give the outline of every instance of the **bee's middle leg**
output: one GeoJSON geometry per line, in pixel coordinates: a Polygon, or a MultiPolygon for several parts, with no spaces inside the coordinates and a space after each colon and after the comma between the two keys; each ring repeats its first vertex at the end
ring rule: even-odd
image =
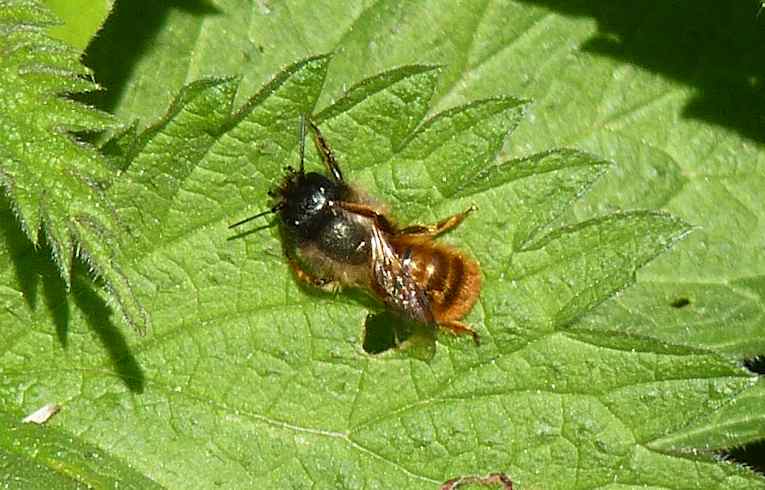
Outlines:
{"type": "Polygon", "coordinates": [[[388,234],[397,234],[396,227],[385,216],[374,209],[364,204],[341,201],[336,204],[343,209],[352,213],[373,219],[376,227],[388,234]]]}
{"type": "Polygon", "coordinates": [[[404,228],[397,233],[401,235],[423,235],[433,237],[444,233],[459,226],[469,214],[478,209],[475,205],[472,205],[464,211],[446,218],[434,224],[426,225],[414,225],[404,228]]]}

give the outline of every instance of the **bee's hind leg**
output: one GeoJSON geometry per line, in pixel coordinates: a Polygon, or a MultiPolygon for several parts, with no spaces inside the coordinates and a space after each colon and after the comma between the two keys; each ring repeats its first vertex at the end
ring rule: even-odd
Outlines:
{"type": "Polygon", "coordinates": [[[446,218],[434,224],[426,225],[413,225],[402,229],[397,233],[400,235],[421,235],[433,237],[444,233],[459,226],[469,214],[478,209],[474,204],[464,211],[446,218]]]}
{"type": "Polygon", "coordinates": [[[458,321],[454,320],[442,322],[437,323],[439,327],[446,330],[455,335],[471,335],[476,345],[480,345],[480,339],[479,334],[468,325],[458,321]]]}

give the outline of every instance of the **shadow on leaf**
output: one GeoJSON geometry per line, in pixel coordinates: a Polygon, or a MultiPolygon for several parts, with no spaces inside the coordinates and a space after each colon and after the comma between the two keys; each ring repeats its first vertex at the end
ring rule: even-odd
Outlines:
{"type": "Polygon", "coordinates": [[[37,249],[27,238],[20,228],[17,220],[10,208],[6,196],[2,195],[0,205],[0,233],[5,237],[5,243],[13,264],[17,281],[26,303],[30,310],[35,310],[38,302],[38,289],[41,282],[45,302],[55,326],[57,336],[62,346],[66,347],[68,326],[70,318],[70,311],[66,296],[66,287],[57,270],[51,258],[52,252],[44,236],[40,239],[40,245],[37,249]]]}
{"type": "Polygon", "coordinates": [[[765,441],[757,441],[740,447],[734,448],[729,451],[722,452],[724,460],[744,465],[751,468],[756,471],[761,473],[765,473],[765,441]]]}
{"type": "Polygon", "coordinates": [[[101,297],[97,295],[90,280],[83,278],[84,273],[79,266],[75,271],[77,275],[74,279],[72,294],[74,301],[83,314],[89,326],[97,335],[108,354],[117,374],[131,391],[139,394],[143,392],[145,384],[145,377],[142,369],[131,352],[122,332],[111,320],[112,312],[101,297]]]}
{"type": "MultiPolygon", "coordinates": [[[[3,195],[0,199],[0,233],[4,237],[6,246],[14,266],[17,281],[29,310],[35,310],[38,305],[38,291],[41,286],[45,303],[55,327],[57,338],[62,346],[66,349],[71,316],[69,300],[65,284],[52,261],[50,248],[43,236],[38,249],[29,241],[19,227],[16,218],[10,208],[6,199],[3,195]]],[[[137,393],[143,392],[145,381],[143,371],[130,351],[123,335],[110,319],[112,311],[96,293],[83,264],[76,262],[73,272],[72,296],[75,303],[82,312],[89,325],[98,336],[108,353],[118,375],[132,392],[137,393]]]]}
{"type": "Polygon", "coordinates": [[[760,59],[765,42],[764,17],[758,15],[759,2],[722,2],[715,0],[688,0],[669,2],[658,0],[639,2],[615,2],[604,0],[521,0],[526,3],[540,5],[564,14],[591,17],[597,21],[600,32],[581,46],[581,50],[636,65],[671,78],[695,88],[697,92],[684,110],[684,116],[731,128],[744,136],[759,142],[765,141],[765,96],[765,66],[760,59]]]}
{"type": "Polygon", "coordinates": [[[101,109],[109,112],[114,109],[136,64],[144,57],[156,41],[158,33],[166,26],[169,13],[173,9],[194,15],[217,15],[222,12],[209,0],[174,0],[158,2],[150,0],[133,0],[129,2],[118,2],[100,32],[86,49],[84,64],[92,69],[99,84],[105,87],[104,91],[91,93],[83,97],[89,103],[101,109]]]}

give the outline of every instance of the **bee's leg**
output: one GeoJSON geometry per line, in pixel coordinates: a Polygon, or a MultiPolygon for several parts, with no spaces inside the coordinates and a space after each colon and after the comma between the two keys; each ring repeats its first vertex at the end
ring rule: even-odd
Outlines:
{"type": "Polygon", "coordinates": [[[334,292],[340,289],[340,283],[337,281],[327,279],[319,277],[305,270],[294,257],[289,256],[287,257],[290,267],[298,280],[317,288],[329,292],[334,292]]]}
{"type": "Polygon", "coordinates": [[[457,335],[461,335],[468,334],[472,336],[474,341],[476,345],[480,344],[480,339],[479,334],[468,325],[458,321],[454,320],[442,322],[438,323],[439,327],[447,330],[453,334],[457,335]]]}
{"type": "Polygon", "coordinates": [[[474,205],[462,212],[449,217],[434,224],[426,225],[413,225],[405,228],[399,231],[398,234],[403,235],[417,235],[436,236],[444,233],[459,226],[469,214],[478,208],[474,205]]]}
{"type": "Polygon", "coordinates": [[[353,202],[340,201],[335,203],[343,209],[352,213],[373,219],[377,228],[388,234],[398,234],[396,228],[385,216],[374,209],[364,204],[355,203],[353,202]]]}
{"type": "Polygon", "coordinates": [[[328,169],[335,180],[340,181],[344,180],[338,164],[336,160],[333,152],[321,133],[317,125],[308,119],[309,124],[313,132],[315,145],[328,169]]]}

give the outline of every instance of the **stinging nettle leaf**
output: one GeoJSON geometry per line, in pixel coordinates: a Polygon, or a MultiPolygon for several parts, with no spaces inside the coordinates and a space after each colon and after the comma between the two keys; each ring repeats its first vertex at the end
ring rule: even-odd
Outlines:
{"type": "MultiPolygon", "coordinates": [[[[631,342],[658,337],[669,344],[721,351],[738,360],[750,355],[762,337],[762,301],[735,281],[762,274],[763,263],[762,137],[747,138],[762,124],[739,125],[760,120],[758,89],[762,32],[747,2],[710,2],[695,9],[677,8],[676,2],[653,2],[649,8],[629,2],[359,2],[276,2],[236,2],[224,0],[187,8],[152,2],[150,23],[131,8],[116,8],[116,29],[102,32],[105,72],[117,71],[115,111],[130,116],[163,113],[174,88],[203,74],[244,73],[240,96],[251,93],[289,61],[317,52],[336,51],[320,101],[331,103],[359,80],[392,67],[416,63],[444,64],[432,112],[474,100],[508,93],[535,99],[528,116],[504,147],[511,159],[563,146],[581,149],[617,162],[569,211],[557,196],[569,196],[578,184],[567,183],[567,170],[535,176],[461,199],[442,200],[434,186],[422,190],[391,185],[394,162],[349,176],[390,205],[396,219],[436,219],[476,202],[481,210],[444,239],[480,257],[484,272],[500,277],[512,254],[557,228],[625,209],[661,208],[701,228],[638,272],[638,281],[594,310],[602,320],[592,328],[631,334],[631,342]],[[550,179],[569,187],[541,207],[534,191],[555,191],[550,179]],[[548,224],[542,210],[565,210],[548,224]],[[685,297],[691,303],[679,309],[669,304],[685,297]],[[124,73],[124,59],[137,61],[124,73]]],[[[169,487],[256,484],[263,486],[355,488],[434,488],[455,475],[486,474],[506,462],[517,488],[690,488],[762,488],[762,479],[730,462],[710,462],[709,454],[631,446],[616,461],[605,458],[615,445],[572,416],[564,432],[532,410],[525,420],[505,416],[527,409],[514,403],[494,404],[485,411],[466,411],[457,432],[484,442],[475,457],[449,445],[431,466],[441,463],[450,470],[430,478],[412,470],[405,457],[392,461],[348,446],[341,414],[346,414],[342,388],[360,395],[349,400],[353,420],[400,406],[402,398],[427,407],[429,387],[466,369],[465,384],[478,382],[469,375],[477,364],[507,360],[506,369],[480,382],[513,377],[525,361],[510,352],[539,332],[522,336],[510,320],[490,330],[506,355],[468,349],[441,336],[435,358],[427,365],[389,352],[370,360],[348,352],[366,312],[346,296],[299,295],[286,273],[275,230],[259,232],[221,247],[213,224],[192,238],[176,240],[155,253],[153,282],[165,272],[196,283],[185,290],[195,299],[174,310],[161,344],[135,349],[150,378],[168,382],[147,391],[148,416],[136,415],[135,431],[119,433],[127,421],[116,414],[113,423],[120,438],[102,435],[111,428],[108,420],[87,435],[128,458],[169,487]],[[520,429],[517,444],[504,462],[491,459],[507,438],[508,423],[520,429]],[[147,454],[154,436],[144,426],[166,434],[161,467],[147,454]],[[312,419],[305,415],[304,399],[323,412],[312,419]],[[173,413],[173,431],[162,432],[162,419],[173,413]],[[588,479],[593,467],[605,475],[597,484],[588,479]],[[286,418],[296,422],[293,432],[278,424],[286,418]],[[253,422],[265,413],[273,424],[253,422]],[[203,251],[199,261],[182,257],[203,251]]],[[[241,197],[243,207],[230,209],[231,221],[261,210],[266,188],[280,177],[279,167],[297,161],[292,141],[282,160],[264,164],[274,175],[249,174],[227,190],[241,197]]],[[[405,425],[403,433],[384,435],[382,443],[399,435],[416,441],[414,455],[429,445],[446,447],[453,433],[436,430],[441,420],[405,425]]],[[[727,409],[743,408],[736,417],[762,438],[763,403],[754,395],[745,404],[732,392],[727,409]]],[[[593,358],[575,360],[578,373],[604,367],[599,351],[586,350],[593,358]]],[[[349,140],[354,161],[340,160],[346,167],[376,160],[361,149],[349,140]]],[[[475,311],[475,324],[501,323],[480,304],[475,311]]],[[[572,366],[551,363],[548,383],[572,366]]],[[[113,404],[100,405],[122,415],[125,400],[115,395],[113,404]]],[[[273,157],[283,156],[263,142],[247,141],[273,157]]],[[[630,430],[612,424],[618,440],[631,440],[630,430]]],[[[174,282],[168,280],[157,302],[173,295],[174,282]]],[[[543,351],[533,361],[542,365],[556,351],[543,351]]],[[[374,136],[359,118],[357,136],[374,136]]],[[[92,412],[73,421],[80,433],[92,412]]],[[[340,127],[329,142],[350,139],[340,127]]],[[[706,427],[727,439],[723,424],[706,427]]],[[[529,302],[545,298],[544,290],[534,290],[529,302]]],[[[650,378],[652,365],[642,362],[644,380],[650,378]]],[[[214,172],[198,179],[221,184],[214,172]]],[[[679,388],[666,398],[683,399],[679,388]]],[[[484,301],[496,289],[484,287],[484,301]]],[[[294,141],[294,126],[283,134],[294,141]]],[[[83,394],[83,407],[95,403],[83,394]]]]}
{"type": "Polygon", "coordinates": [[[477,199],[480,195],[489,200],[492,212],[496,219],[487,219],[481,236],[496,235],[494,242],[512,243],[512,247],[491,247],[495,251],[491,260],[501,264],[513,253],[524,250],[538,234],[551,229],[572,204],[589,190],[593,183],[605,173],[610,163],[587,153],[574,150],[562,149],[545,152],[488,166],[463,184],[453,197],[477,199]],[[503,198],[491,198],[500,193],[503,198]]]}
{"type": "Polygon", "coordinates": [[[113,457],[106,451],[84,443],[72,434],[57,428],[48,428],[44,431],[21,423],[21,416],[18,412],[0,409],[0,422],[12,435],[12,439],[0,438],[0,477],[9,488],[79,488],[83,486],[94,488],[118,487],[132,489],[153,489],[162,487],[150,479],[138,473],[123,461],[113,457]]]}
{"type": "MultiPolygon", "coordinates": [[[[124,272],[153,313],[156,335],[132,349],[141,360],[136,374],[114,376],[99,356],[84,351],[73,374],[62,370],[38,383],[73,404],[56,422],[73,426],[85,441],[105,448],[163,485],[366,488],[433,488],[454,476],[507,472],[519,487],[554,488],[628,486],[752,488],[760,481],[748,471],[655,443],[684,431],[688,424],[722,407],[753,384],[753,377],[728,360],[705,351],[618,331],[582,327],[579,318],[628,286],[642,267],[684,235],[688,225],[665,214],[643,211],[611,214],[576,223],[567,212],[606,170],[607,162],[577,150],[556,150],[496,163],[508,135],[523,118],[525,102],[505,96],[464,104],[426,120],[439,69],[416,65],[389,70],[358,83],[328,109],[315,109],[331,61],[328,57],[313,57],[288,66],[242,107],[233,107],[238,79],[205,80],[186,87],[164,119],[143,134],[125,133],[110,146],[123,173],[107,191],[137,240],[122,250],[131,260],[124,272]],[[364,319],[376,307],[349,294],[325,295],[298,287],[286,264],[275,228],[233,237],[227,225],[268,207],[266,191],[283,178],[283,166],[297,164],[297,123],[302,112],[314,113],[350,181],[392,206],[392,215],[403,223],[442,218],[475,202],[480,210],[444,239],[481,260],[485,282],[480,302],[466,320],[480,330],[485,342],[479,347],[441,334],[431,358],[422,359],[401,350],[370,357],[361,349],[364,319]],[[128,381],[146,378],[146,388],[138,397],[128,381]]],[[[25,355],[9,355],[8,384],[0,386],[0,399],[18,399],[15,388],[34,366],[25,355]]],[[[35,342],[22,338],[10,354],[25,353],[35,342]]],[[[128,350],[115,364],[124,367],[135,361],[128,350]]],[[[311,170],[322,168],[309,144],[311,170]]]]}
{"type": "Polygon", "coordinates": [[[405,180],[408,186],[415,186],[419,183],[413,179],[407,179],[407,167],[423,167],[430,181],[430,186],[435,187],[442,199],[454,196],[463,185],[487,166],[493,163],[505,140],[522,119],[527,102],[513,97],[500,97],[478,101],[445,111],[431,118],[420,127],[405,144],[399,156],[403,163],[396,168],[398,181],[405,180]]]}
{"type": "Polygon", "coordinates": [[[350,169],[361,169],[375,166],[390,159],[399,152],[402,145],[424,118],[430,106],[430,100],[438,82],[441,66],[404,66],[363,81],[348,89],[341,99],[315,116],[315,122],[321,125],[327,133],[333,135],[333,148],[345,163],[344,167],[350,169]]]}
{"type": "Polygon", "coordinates": [[[97,85],[86,77],[91,74],[79,61],[80,52],[46,36],[45,27],[54,20],[37,2],[21,1],[2,4],[3,15],[0,19],[0,101],[1,112],[0,125],[0,180],[22,229],[32,244],[39,245],[44,236],[60,275],[69,289],[71,282],[71,270],[75,255],[80,256],[103,281],[127,323],[142,333],[148,324],[148,315],[137,300],[122,270],[118,239],[122,231],[114,210],[104,194],[103,186],[113,178],[101,155],[90,146],[75,140],[70,131],[99,131],[115,126],[112,116],[67,99],[63,96],[97,89],[97,85]]]}
{"type": "MultiPolygon", "coordinates": [[[[265,233],[240,238],[247,248],[224,240],[223,226],[235,220],[223,211],[263,204],[265,191],[281,179],[280,166],[296,160],[296,122],[301,111],[310,109],[320,90],[327,59],[318,58],[294,64],[244,107],[206,128],[197,118],[203,107],[228,108],[237,82],[205,83],[194,97],[183,96],[163,124],[145,134],[145,144],[127,170],[136,177],[109,190],[128,216],[132,207],[142,219],[130,220],[140,233],[155,230],[142,246],[135,249],[143,277],[156,277],[155,289],[167,298],[157,298],[158,316],[173,325],[171,313],[187,307],[195,308],[199,319],[230,319],[226,336],[244,336],[253,353],[254,378],[247,389],[225,397],[225,405],[269,406],[257,415],[297,426],[322,426],[321,432],[336,432],[339,439],[316,443],[361,465],[368,451],[401,468],[407,482],[441,481],[456,470],[452,460],[433,467],[432,462],[451,452],[469,453],[482,462],[455,472],[469,474],[510,467],[521,476],[534,462],[515,459],[531,441],[523,430],[510,430],[541,418],[551,427],[573,424],[582,432],[575,439],[586,458],[602,458],[606,468],[614,468],[640,441],[621,436],[618,420],[608,415],[608,406],[621,408],[623,383],[634,378],[636,398],[683,392],[689,406],[700,413],[719,406],[705,403],[705,391],[677,380],[692,371],[696,377],[709,363],[694,353],[618,335],[609,340],[571,329],[577,318],[632,282],[636,271],[687,233],[687,225],[664,214],[648,212],[617,214],[563,227],[558,222],[568,207],[589,189],[610,164],[583,152],[556,150],[500,164],[493,163],[505,136],[517,123],[523,107],[515,98],[494,99],[457,108],[423,124],[424,110],[416,105],[387,131],[374,131],[385,122],[376,111],[390,111],[401,92],[420,91],[414,100],[428,100],[434,83],[433,70],[403,68],[358,84],[350,94],[317,116],[331,145],[337,133],[339,163],[359,152],[368,161],[346,167],[348,180],[410,171],[406,166],[435,169],[413,176],[418,180],[398,181],[393,198],[407,194],[409,186],[440,189],[452,199],[478,201],[481,210],[463,235],[481,260],[487,278],[481,307],[491,343],[477,351],[449,338],[440,339],[459,354],[446,356],[443,345],[430,362],[429,376],[412,373],[419,387],[397,390],[384,380],[395,365],[358,356],[359,332],[341,298],[312,297],[294,287],[273,234],[265,233]],[[502,406],[511,406],[506,422],[480,434],[502,450],[488,458],[463,422],[476,413],[488,417],[502,406]],[[466,177],[449,174],[446,183],[434,177],[439,166],[448,163],[450,152],[442,148],[458,148],[471,164],[466,177]],[[412,430],[427,442],[430,420],[448,450],[423,453],[400,435],[412,430]],[[502,218],[505,245],[493,246],[482,237],[502,218]],[[664,377],[642,388],[644,363],[656,363],[664,377]],[[295,371],[303,382],[272,385],[255,381],[270,376],[287,381],[295,371]],[[493,358],[498,362],[475,364],[464,374],[459,367],[475,356],[493,358]],[[588,381],[594,363],[620,367],[588,381]],[[315,383],[340,383],[326,395],[310,388],[315,383]],[[312,80],[303,105],[288,102],[297,100],[304,80],[312,80]],[[182,162],[149,179],[144,174],[176,160],[182,162]],[[367,379],[355,393],[341,387],[359,383],[358,363],[367,379]],[[168,286],[179,280],[181,289],[167,295],[168,286]],[[598,402],[587,401],[589,390],[598,391],[598,402]],[[214,259],[232,246],[223,263],[214,259]],[[556,415],[560,404],[569,406],[563,416],[556,415]],[[452,378],[448,385],[426,380],[452,378]],[[345,128],[355,137],[343,141],[345,128]],[[191,209],[199,213],[190,217],[181,211],[191,209]],[[168,185],[150,185],[165,177],[168,185]],[[430,140],[416,140],[426,131],[430,140]]],[[[710,382],[735,392],[749,386],[750,377],[717,359],[718,373],[710,373],[710,382]]],[[[341,470],[332,466],[314,469],[315,453],[299,456],[322,481],[341,470]]],[[[611,478],[608,470],[591,472],[584,480],[593,483],[611,478]]],[[[370,182],[379,195],[387,184],[378,177],[370,182]]],[[[288,433],[277,428],[271,437],[281,439],[288,433]]],[[[562,434],[553,429],[546,437],[556,441],[562,434]]],[[[633,478],[632,469],[624,469],[623,478],[633,478]]],[[[279,449],[262,457],[278,457],[279,449]]]]}

